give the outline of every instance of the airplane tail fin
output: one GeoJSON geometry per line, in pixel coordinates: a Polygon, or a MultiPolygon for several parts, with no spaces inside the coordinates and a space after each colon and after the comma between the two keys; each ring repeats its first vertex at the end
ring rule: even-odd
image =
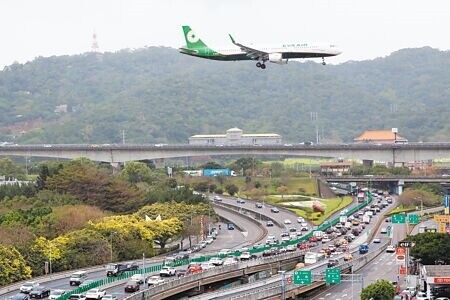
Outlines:
{"type": "Polygon", "coordinates": [[[203,48],[207,48],[206,44],[204,44],[202,40],[198,37],[190,27],[191,26],[182,26],[186,42],[186,45],[188,49],[194,49],[203,48]]]}

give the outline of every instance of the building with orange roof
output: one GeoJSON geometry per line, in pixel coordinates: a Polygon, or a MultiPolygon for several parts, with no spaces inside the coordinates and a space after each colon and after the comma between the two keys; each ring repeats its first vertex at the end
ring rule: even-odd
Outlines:
{"type": "Polygon", "coordinates": [[[368,130],[362,133],[361,135],[354,139],[354,143],[371,143],[384,144],[403,143],[407,143],[408,141],[407,139],[399,135],[398,135],[396,127],[391,130],[368,130]]]}

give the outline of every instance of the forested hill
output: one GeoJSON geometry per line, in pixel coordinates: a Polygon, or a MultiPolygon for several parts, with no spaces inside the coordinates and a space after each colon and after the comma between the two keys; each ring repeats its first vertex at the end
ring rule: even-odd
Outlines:
{"type": "Polygon", "coordinates": [[[181,55],[175,49],[152,47],[139,50],[100,54],[89,53],[81,55],[38,58],[29,63],[11,65],[0,72],[0,141],[10,141],[14,135],[16,143],[115,143],[121,141],[121,131],[125,129],[127,142],[150,143],[184,143],[190,135],[202,133],[223,133],[226,129],[237,126],[248,132],[274,132],[282,134],[288,143],[315,139],[315,126],[310,117],[310,112],[318,112],[320,132],[326,142],[350,141],[364,130],[399,128],[400,134],[412,141],[450,141],[450,52],[443,52],[430,48],[400,50],[387,57],[368,61],[323,66],[312,62],[303,63],[291,62],[285,66],[269,64],[266,70],[256,68],[254,62],[215,62],[181,55]]]}

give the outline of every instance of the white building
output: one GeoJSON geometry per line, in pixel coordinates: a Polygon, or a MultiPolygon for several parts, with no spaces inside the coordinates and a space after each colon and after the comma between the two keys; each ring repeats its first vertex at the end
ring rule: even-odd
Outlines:
{"type": "Polygon", "coordinates": [[[226,134],[219,134],[197,135],[191,136],[189,139],[189,144],[194,145],[281,145],[282,141],[282,136],[278,134],[272,133],[250,134],[243,134],[243,130],[236,128],[231,128],[226,131],[226,134]]]}

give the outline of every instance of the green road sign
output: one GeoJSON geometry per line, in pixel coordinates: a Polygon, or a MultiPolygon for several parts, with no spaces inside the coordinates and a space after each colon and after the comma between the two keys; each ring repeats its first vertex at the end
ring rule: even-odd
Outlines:
{"type": "Polygon", "coordinates": [[[391,228],[389,225],[387,228],[387,235],[390,239],[391,237],[391,228]]]}
{"type": "Polygon", "coordinates": [[[404,224],[406,223],[406,219],[405,214],[394,214],[396,215],[392,215],[392,223],[395,224],[404,224]]]}
{"type": "Polygon", "coordinates": [[[337,284],[341,283],[341,270],[337,268],[327,268],[326,271],[325,275],[326,283],[331,284],[337,284]]]}
{"type": "Polygon", "coordinates": [[[312,282],[312,274],[310,270],[308,271],[297,270],[295,271],[294,272],[294,284],[301,285],[310,285],[312,282]]]}
{"type": "Polygon", "coordinates": [[[411,224],[418,224],[419,222],[419,216],[416,214],[412,214],[408,215],[408,223],[411,224]]]}

